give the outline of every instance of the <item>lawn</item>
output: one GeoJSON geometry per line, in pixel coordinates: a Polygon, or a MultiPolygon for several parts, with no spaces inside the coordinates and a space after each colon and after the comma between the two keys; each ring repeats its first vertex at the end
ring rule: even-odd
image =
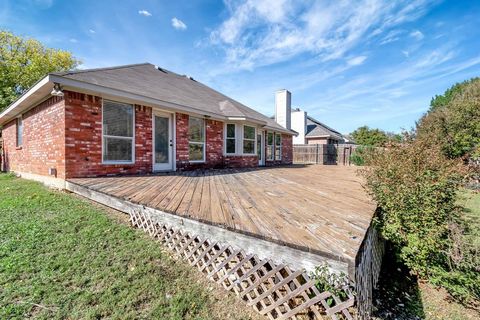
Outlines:
{"type": "Polygon", "coordinates": [[[257,317],[242,302],[204,279],[201,274],[173,256],[141,231],[133,229],[121,221],[125,219],[120,213],[95,205],[73,195],[48,189],[40,184],[0,173],[0,319],[21,319],[25,318],[48,319],[96,319],[100,318],[123,319],[248,319],[257,317]]]}

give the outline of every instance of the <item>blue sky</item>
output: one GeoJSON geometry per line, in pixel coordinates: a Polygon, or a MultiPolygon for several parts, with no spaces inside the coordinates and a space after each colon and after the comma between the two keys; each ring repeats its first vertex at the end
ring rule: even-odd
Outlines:
{"type": "Polygon", "coordinates": [[[147,0],[127,1],[87,0],[83,1],[39,0],[0,0],[0,27],[21,35],[37,38],[48,46],[72,51],[83,63],[82,68],[100,67],[145,62],[150,62],[181,74],[186,74],[268,115],[273,114],[274,92],[282,87],[292,91],[292,105],[306,110],[312,116],[346,134],[363,124],[392,131],[411,127],[427,109],[432,96],[441,93],[456,82],[480,75],[480,1],[431,1],[427,0],[399,1],[358,0],[332,1],[243,0],[221,1],[173,1],[147,0]]]}

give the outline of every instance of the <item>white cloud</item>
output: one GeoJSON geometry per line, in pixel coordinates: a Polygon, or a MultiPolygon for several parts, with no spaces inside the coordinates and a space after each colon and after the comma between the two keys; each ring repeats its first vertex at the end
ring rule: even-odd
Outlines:
{"type": "Polygon", "coordinates": [[[69,41],[72,43],[78,43],[78,40],[74,38],[70,38],[69,41]]]}
{"type": "Polygon", "coordinates": [[[138,13],[138,14],[148,17],[153,15],[148,11],[146,10],[139,10],[138,13]]]}
{"type": "Polygon", "coordinates": [[[424,38],[424,34],[420,31],[419,30],[415,30],[413,31],[409,34],[409,35],[417,40],[422,40],[424,38]]]}
{"type": "Polygon", "coordinates": [[[347,60],[348,65],[353,66],[362,65],[367,58],[366,56],[356,56],[358,57],[351,58],[347,60]]]}
{"type": "Polygon", "coordinates": [[[89,33],[94,34],[96,33],[96,31],[92,29],[89,29],[89,33]]]}
{"type": "MultiPolygon", "coordinates": [[[[324,61],[342,58],[356,46],[362,43],[369,37],[377,37],[401,23],[414,20],[423,15],[431,4],[432,0],[414,0],[409,3],[374,0],[346,0],[341,2],[324,0],[314,2],[308,1],[264,0],[246,0],[230,1],[226,0],[226,5],[228,12],[227,18],[209,34],[211,43],[224,49],[227,65],[242,69],[252,69],[259,66],[268,65],[284,61],[299,54],[308,53],[318,57],[324,61]]],[[[389,41],[393,41],[396,36],[391,36],[389,41]]]]}
{"type": "Polygon", "coordinates": [[[407,59],[410,55],[410,52],[406,50],[401,51],[401,52],[407,59]]]}
{"type": "Polygon", "coordinates": [[[187,29],[187,25],[181,20],[175,17],[171,19],[172,26],[176,29],[179,30],[185,30],[187,29]]]}

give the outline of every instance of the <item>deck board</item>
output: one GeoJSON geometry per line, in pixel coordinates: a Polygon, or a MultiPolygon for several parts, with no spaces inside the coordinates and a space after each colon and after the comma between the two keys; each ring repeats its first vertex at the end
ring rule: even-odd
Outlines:
{"type": "Polygon", "coordinates": [[[264,168],[245,170],[233,169],[160,174],[143,176],[70,179],[70,182],[123,199],[167,212],[220,226],[264,239],[313,252],[327,253],[353,262],[375,210],[375,205],[366,194],[354,167],[326,166],[290,166],[292,167],[264,168]]]}

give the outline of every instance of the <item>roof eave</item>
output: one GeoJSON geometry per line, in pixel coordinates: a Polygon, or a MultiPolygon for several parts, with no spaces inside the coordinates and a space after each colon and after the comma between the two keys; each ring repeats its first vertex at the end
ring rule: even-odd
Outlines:
{"type": "Polygon", "coordinates": [[[20,114],[26,111],[31,107],[39,102],[49,95],[53,87],[53,83],[50,75],[47,75],[36,83],[36,84],[24,93],[1,113],[0,114],[0,125],[3,125],[16,117],[20,114]]]}

